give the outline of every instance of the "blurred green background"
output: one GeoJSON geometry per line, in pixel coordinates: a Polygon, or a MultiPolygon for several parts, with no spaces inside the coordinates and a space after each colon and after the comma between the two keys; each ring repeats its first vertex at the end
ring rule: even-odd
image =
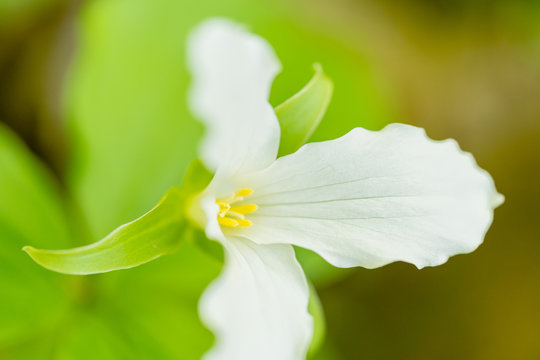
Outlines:
{"type": "Polygon", "coordinates": [[[179,184],[188,163],[195,157],[202,128],[189,114],[185,99],[190,77],[185,68],[185,40],[190,28],[208,16],[226,16],[244,23],[271,42],[284,66],[274,85],[271,100],[275,106],[296,92],[312,76],[311,63],[320,62],[335,84],[335,94],[327,114],[312,140],[332,139],[359,125],[376,130],[393,121],[423,126],[433,139],[454,138],[491,174],[507,202],[496,212],[495,221],[483,244],[474,254],[454,257],[444,266],[419,270],[400,262],[375,270],[335,270],[319,266],[318,259],[301,254],[322,301],[327,321],[327,338],[316,359],[540,359],[540,173],[540,2],[535,0],[295,0],[210,0],[188,1],[164,0],[0,0],[0,359],[197,359],[212,344],[212,336],[199,322],[195,306],[202,290],[219,273],[219,264],[189,243],[175,254],[131,270],[87,277],[57,275],[37,266],[19,249],[28,244],[44,248],[63,248],[92,242],[149,209],[171,185],[179,184]]]}

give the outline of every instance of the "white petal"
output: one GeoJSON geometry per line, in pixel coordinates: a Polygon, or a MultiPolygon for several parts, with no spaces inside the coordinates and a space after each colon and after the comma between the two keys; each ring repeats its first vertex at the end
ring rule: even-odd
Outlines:
{"type": "Polygon", "coordinates": [[[268,102],[271,85],[281,66],[271,46],[263,39],[246,31],[242,26],[224,19],[211,19],[196,28],[190,36],[188,48],[188,60],[193,76],[190,104],[194,113],[204,122],[207,127],[201,150],[203,160],[212,171],[225,164],[231,172],[241,167],[244,170],[260,169],[268,165],[275,159],[279,145],[280,130],[278,121],[272,107],[268,102]]]}
{"type": "Polygon", "coordinates": [[[236,230],[235,234],[259,243],[290,243],[313,250],[335,265],[342,267],[360,266],[373,268],[395,261],[406,261],[421,267],[443,264],[451,255],[470,252],[478,247],[491,223],[494,208],[502,202],[503,196],[498,194],[488,173],[478,167],[471,154],[461,151],[454,140],[434,141],[428,138],[422,129],[394,123],[378,133],[358,128],[336,140],[305,145],[296,153],[279,159],[268,168],[245,177],[245,186],[253,187],[254,193],[249,200],[259,206],[259,210],[249,216],[253,226],[236,230]]]}
{"type": "Polygon", "coordinates": [[[208,288],[203,295],[199,307],[200,314],[203,321],[216,335],[216,341],[213,348],[204,356],[205,360],[295,360],[304,359],[312,336],[312,319],[307,310],[309,293],[304,275],[294,256],[294,251],[290,245],[259,245],[241,238],[228,238],[225,243],[226,259],[222,274],[208,288]]]}

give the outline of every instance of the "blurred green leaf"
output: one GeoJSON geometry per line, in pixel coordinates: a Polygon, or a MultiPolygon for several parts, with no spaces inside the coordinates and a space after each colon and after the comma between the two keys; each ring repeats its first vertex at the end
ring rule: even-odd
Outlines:
{"type": "Polygon", "coordinates": [[[315,74],[306,86],[290,98],[275,108],[275,111],[279,121],[281,129],[281,139],[278,157],[293,153],[305,143],[313,133],[322,119],[330,102],[333,90],[333,84],[329,77],[326,76],[320,64],[314,64],[315,74]]]}
{"type": "Polygon", "coordinates": [[[0,221],[19,233],[20,237],[25,238],[27,243],[38,244],[42,246],[67,246],[69,239],[69,233],[66,225],[64,211],[58,188],[50,174],[12,133],[0,124],[0,221]]]}
{"type": "Polygon", "coordinates": [[[144,347],[149,354],[151,348],[159,347],[160,352],[153,356],[140,356],[144,358],[175,359],[200,359],[202,355],[211,345],[213,336],[202,324],[198,316],[198,300],[204,289],[220,273],[221,265],[216,260],[206,254],[197,246],[190,241],[183,241],[176,252],[149,263],[143,267],[134,268],[129,271],[109,273],[103,276],[101,283],[103,292],[107,295],[103,302],[112,308],[106,311],[114,321],[117,333],[121,333],[134,346],[144,347]]]}
{"type": "Polygon", "coordinates": [[[58,278],[55,274],[39,271],[39,267],[28,259],[20,249],[25,244],[68,247],[68,232],[56,184],[48,172],[14,135],[0,123],[0,282],[1,286],[0,307],[0,358],[4,350],[8,353],[29,338],[37,336],[47,331],[63,316],[65,301],[58,278]],[[35,311],[39,308],[47,308],[47,311],[35,311]]]}
{"type": "Polygon", "coordinates": [[[141,217],[120,227],[100,241],[90,245],[66,250],[41,250],[28,246],[23,249],[38,263],[48,269],[61,273],[81,275],[98,273],[134,267],[150,261],[162,255],[169,253],[177,247],[185,230],[186,220],[184,215],[185,199],[179,187],[173,187],[152,210],[141,217]]]}
{"type": "MultiPolygon", "coordinates": [[[[115,317],[106,318],[99,309],[90,313],[78,309],[73,312],[68,320],[58,331],[56,339],[57,343],[52,353],[49,358],[60,360],[89,360],[98,359],[108,360],[141,358],[140,348],[126,341],[110,324],[111,321],[118,321],[115,317]]],[[[41,358],[45,358],[42,353],[41,358]]]]}
{"type": "Polygon", "coordinates": [[[188,116],[183,88],[187,85],[187,75],[183,65],[184,38],[188,28],[182,19],[182,14],[187,13],[178,9],[171,12],[168,5],[140,1],[120,2],[96,1],[85,4],[80,23],[81,45],[66,92],[69,117],[69,134],[72,140],[73,150],[69,166],[68,181],[87,221],[93,238],[101,238],[118,226],[131,220],[154,204],[172,185],[179,185],[187,166],[195,156],[201,126],[188,116]],[[173,13],[176,19],[169,18],[173,13]]]}
{"type": "Polygon", "coordinates": [[[353,270],[344,268],[338,268],[330,264],[324,259],[316,253],[310,250],[299,247],[295,247],[295,253],[297,258],[309,279],[317,286],[323,286],[328,285],[337,280],[344,278],[353,270]]]}
{"type": "MultiPolygon", "coordinates": [[[[47,358],[56,359],[162,359],[199,359],[212,343],[213,336],[202,324],[198,318],[197,305],[199,296],[210,281],[216,277],[220,270],[220,265],[189,242],[182,242],[177,252],[126,272],[117,272],[88,276],[73,276],[69,278],[77,284],[71,286],[82,287],[83,292],[89,284],[96,293],[78,302],[79,306],[73,307],[67,317],[45,336],[19,347],[14,355],[10,352],[9,356],[19,355],[21,359],[47,358]],[[39,346],[44,338],[50,346],[43,345],[43,352],[25,356],[29,347],[39,346]]],[[[3,354],[0,347],[0,358],[4,359],[3,354]]]]}

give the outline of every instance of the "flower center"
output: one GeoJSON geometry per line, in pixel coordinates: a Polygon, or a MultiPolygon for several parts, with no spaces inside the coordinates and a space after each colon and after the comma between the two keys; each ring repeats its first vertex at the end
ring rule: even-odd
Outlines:
{"type": "Polygon", "coordinates": [[[218,223],[223,226],[230,227],[248,227],[252,225],[251,221],[246,219],[245,215],[253,212],[257,210],[258,206],[254,204],[232,205],[245,199],[243,198],[253,193],[252,188],[245,188],[237,191],[228,197],[223,199],[217,199],[216,203],[219,207],[219,212],[217,218],[218,223]]]}

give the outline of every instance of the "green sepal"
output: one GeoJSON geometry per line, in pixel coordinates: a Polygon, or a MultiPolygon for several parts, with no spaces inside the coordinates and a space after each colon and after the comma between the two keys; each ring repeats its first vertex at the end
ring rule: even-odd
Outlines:
{"type": "Polygon", "coordinates": [[[182,189],[183,193],[192,195],[196,195],[205,189],[212,179],[214,174],[208,170],[204,165],[200,159],[194,159],[190,164],[187,170],[182,183],[182,189]]]}
{"type": "Polygon", "coordinates": [[[305,143],[316,129],[325,113],[331,99],[333,91],[333,84],[330,78],[326,76],[320,64],[317,63],[313,65],[315,74],[306,86],[290,98],[275,108],[275,111],[279,121],[281,129],[281,141],[278,156],[282,156],[293,153],[305,143]]]}
{"type": "Polygon", "coordinates": [[[185,197],[179,187],[172,187],[155,207],[143,216],[129,223],[122,225],[100,241],[86,246],[64,250],[42,250],[29,246],[22,248],[28,253],[32,259],[42,266],[50,270],[62,273],[77,275],[93,274],[134,267],[150,261],[173,251],[179,244],[186,226],[186,221],[184,213],[185,197]]]}
{"type": "Polygon", "coordinates": [[[310,292],[309,296],[308,311],[313,318],[313,334],[310,346],[308,350],[308,355],[312,356],[316,354],[322,345],[324,341],[326,333],[326,322],[323,307],[319,298],[316,290],[312,283],[308,281],[309,288],[310,292]]]}
{"type": "Polygon", "coordinates": [[[224,264],[225,255],[223,246],[218,242],[207,238],[203,230],[198,229],[200,228],[190,226],[186,232],[186,238],[190,240],[202,251],[220,264],[224,264]]]}
{"type": "Polygon", "coordinates": [[[201,160],[195,159],[190,165],[186,173],[182,186],[183,191],[190,194],[187,201],[187,208],[188,218],[191,222],[193,226],[188,227],[185,234],[186,239],[192,242],[200,249],[220,264],[224,264],[224,251],[222,245],[215,241],[208,239],[205,234],[203,229],[201,229],[201,223],[197,219],[204,215],[200,213],[201,211],[198,205],[192,206],[192,203],[197,195],[204,190],[213,178],[213,174],[205,167],[201,160]]]}

